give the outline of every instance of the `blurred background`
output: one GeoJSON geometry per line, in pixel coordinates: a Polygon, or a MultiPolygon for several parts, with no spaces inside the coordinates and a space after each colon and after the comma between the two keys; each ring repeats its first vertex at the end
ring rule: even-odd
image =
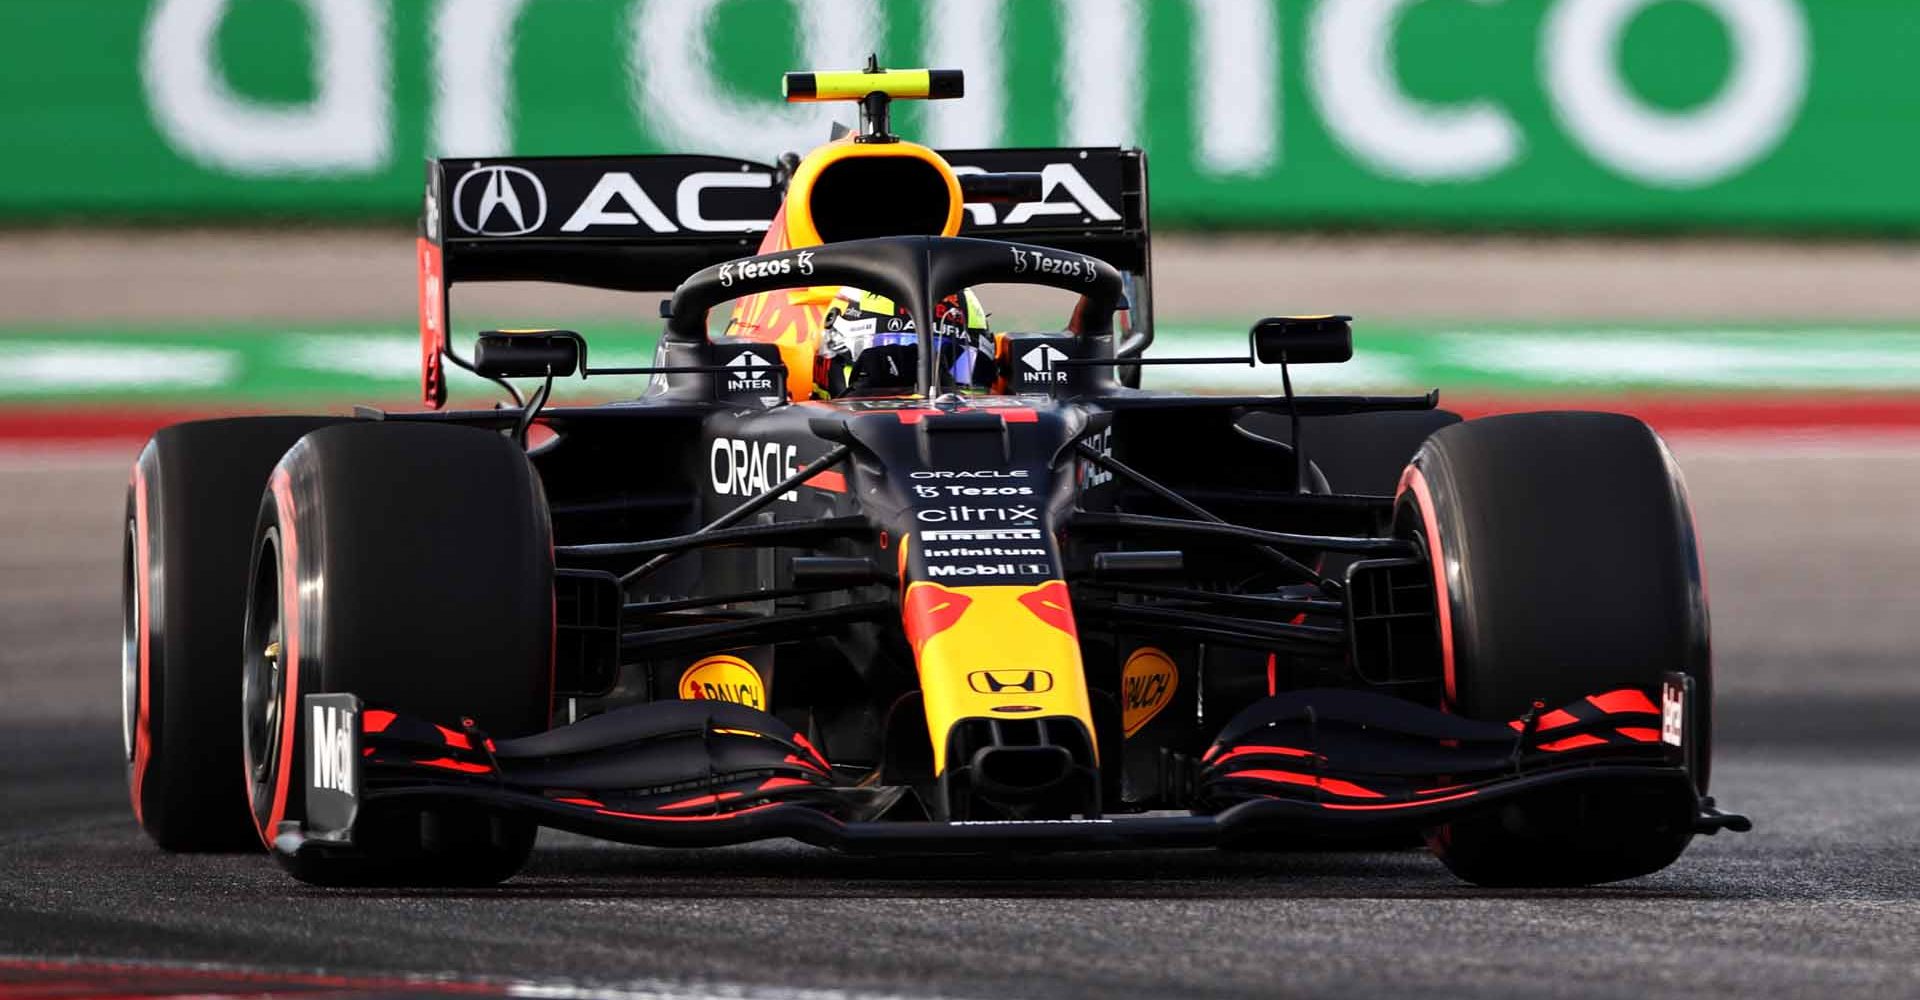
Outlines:
{"type": "MultiPolygon", "coordinates": [[[[102,714],[112,704],[119,542],[115,530],[128,461],[156,425],[216,413],[416,404],[413,232],[426,156],[679,151],[771,159],[818,143],[845,107],[780,105],[779,74],[789,68],[856,68],[874,50],[886,65],[964,68],[967,99],[898,110],[895,130],[939,148],[1127,144],[1149,151],[1161,351],[1230,351],[1261,314],[1343,312],[1358,316],[1355,362],[1302,375],[1308,389],[1443,389],[1443,404],[1472,415],[1527,407],[1599,407],[1641,413],[1670,439],[1688,477],[1707,549],[1730,734],[1792,729],[1781,699],[1847,695],[1864,725],[1902,726],[1920,701],[1920,535],[1908,527],[1920,490],[1920,173],[1920,8],[1905,0],[678,0],[4,0],[0,14],[0,553],[0,703],[55,717],[102,714]],[[97,703],[38,681],[71,670],[97,678],[97,703]]],[[[597,360],[646,357],[656,330],[654,298],[520,285],[458,292],[455,335],[498,324],[571,326],[589,334],[597,360]]],[[[1150,387],[1249,389],[1230,368],[1149,374],[1150,387]]],[[[1058,324],[1046,301],[988,301],[1002,324],[1058,324]]],[[[486,404],[481,385],[455,382],[456,403],[486,404]]]]}

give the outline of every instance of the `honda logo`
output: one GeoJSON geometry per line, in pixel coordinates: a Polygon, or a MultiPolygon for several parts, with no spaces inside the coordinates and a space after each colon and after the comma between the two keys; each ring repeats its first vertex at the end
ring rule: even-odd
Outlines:
{"type": "Polygon", "coordinates": [[[993,694],[1017,692],[1031,694],[1044,693],[1053,687],[1052,673],[1042,670],[981,670],[972,672],[968,676],[969,686],[978,693],[993,694]]]}
{"type": "Polygon", "coordinates": [[[507,165],[487,165],[475,167],[460,178],[454,190],[453,203],[455,223],[465,232],[478,235],[504,237],[524,235],[538,230],[545,222],[548,209],[547,193],[538,177],[524,168],[507,165]]]}

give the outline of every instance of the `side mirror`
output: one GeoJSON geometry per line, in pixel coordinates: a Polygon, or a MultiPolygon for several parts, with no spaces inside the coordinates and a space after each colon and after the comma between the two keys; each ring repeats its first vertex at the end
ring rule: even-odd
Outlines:
{"type": "Polygon", "coordinates": [[[1260,363],[1320,364],[1346,362],[1353,357],[1351,317],[1342,315],[1304,317],[1272,317],[1260,320],[1253,326],[1251,333],[1255,356],[1260,363]]]}
{"type": "Polygon", "coordinates": [[[577,332],[564,330],[495,331],[482,331],[478,337],[473,358],[474,368],[485,377],[567,377],[576,373],[582,362],[584,340],[577,332]]]}

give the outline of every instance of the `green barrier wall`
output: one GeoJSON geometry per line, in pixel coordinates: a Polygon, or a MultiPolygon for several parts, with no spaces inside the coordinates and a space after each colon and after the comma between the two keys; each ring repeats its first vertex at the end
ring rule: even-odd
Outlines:
{"type": "Polygon", "coordinates": [[[1910,0],[702,0],[5,0],[0,3],[0,220],[76,217],[237,220],[260,215],[402,219],[415,213],[421,156],[687,150],[766,158],[824,137],[827,116],[852,109],[778,105],[779,72],[790,67],[856,65],[870,47],[890,64],[964,67],[971,97],[898,116],[898,130],[941,146],[1139,143],[1149,149],[1159,225],[1392,225],[1920,231],[1920,5],[1910,0]]]}

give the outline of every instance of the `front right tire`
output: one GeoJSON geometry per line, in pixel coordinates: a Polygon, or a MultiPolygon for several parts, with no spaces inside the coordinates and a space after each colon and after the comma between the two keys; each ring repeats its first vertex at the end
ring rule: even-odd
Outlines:
{"type": "MultiPolygon", "coordinates": [[[[1396,505],[1396,531],[1419,540],[1432,563],[1440,622],[1446,709],[1471,718],[1503,722],[1622,687],[1658,693],[1664,672],[1685,672],[1694,680],[1699,793],[1707,789],[1712,687],[1706,602],[1698,549],[1683,483],[1663,443],[1643,422],[1618,414],[1567,412],[1495,416],[1443,428],[1427,439],[1403,475],[1396,505]]],[[[1531,798],[1440,828],[1429,845],[1454,874],[1483,885],[1584,885],[1630,878],[1660,869],[1675,860],[1692,837],[1692,796],[1630,784],[1531,798]]]]}
{"type": "Polygon", "coordinates": [[[338,417],[267,416],[189,422],[163,428],[143,447],[130,476],[122,528],[123,550],[122,717],[130,796],[137,823],[164,850],[190,852],[257,849],[258,841],[236,778],[241,766],[238,653],[242,623],[238,609],[245,593],[255,509],[269,473],[288,448],[308,432],[340,422],[338,417]]]}

